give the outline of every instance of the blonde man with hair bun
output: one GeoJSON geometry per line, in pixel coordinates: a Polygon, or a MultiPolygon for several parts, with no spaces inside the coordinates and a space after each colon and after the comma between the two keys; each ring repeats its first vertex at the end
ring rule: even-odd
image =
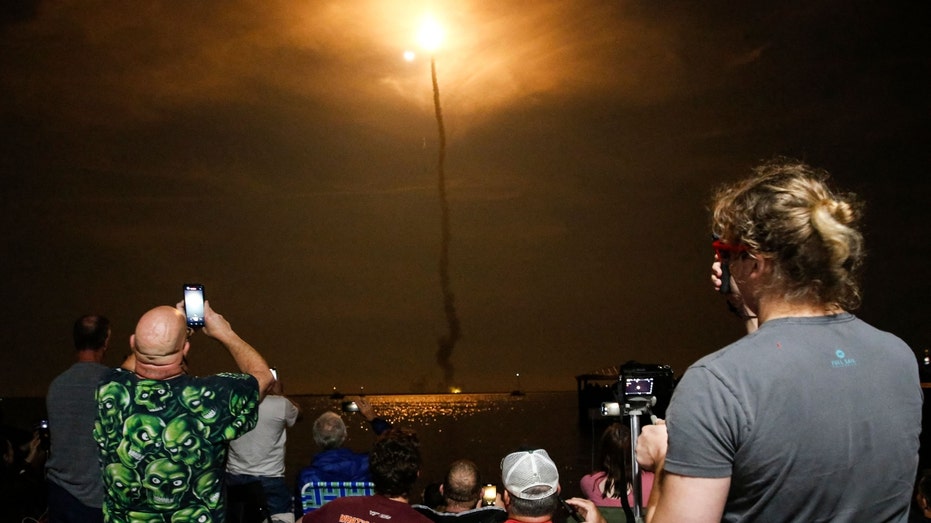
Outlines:
{"type": "Polygon", "coordinates": [[[637,445],[637,462],[656,474],[646,519],[653,522],[777,521],[906,521],[918,462],[922,395],[914,353],[901,339],[870,326],[849,312],[860,305],[861,293],[857,278],[865,253],[858,222],[861,206],[854,195],[835,192],[827,184],[828,173],[795,160],[778,158],[755,168],[751,177],[718,190],[712,206],[715,259],[711,282],[724,293],[733,311],[746,321],[749,335],[699,360],[684,373],[669,404],[666,421],[644,427],[637,445]]]}

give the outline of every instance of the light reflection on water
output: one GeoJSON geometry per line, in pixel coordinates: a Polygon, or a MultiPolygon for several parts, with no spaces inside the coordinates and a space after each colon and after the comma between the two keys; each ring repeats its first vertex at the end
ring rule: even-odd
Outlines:
{"type": "Polygon", "coordinates": [[[381,396],[366,396],[368,400],[377,408],[380,414],[398,424],[407,424],[425,426],[442,425],[481,414],[502,414],[517,408],[513,403],[522,401],[525,397],[513,397],[507,394],[444,394],[425,395],[381,396]]]}
{"type": "MultiPolygon", "coordinates": [[[[555,461],[560,471],[563,490],[571,496],[578,491],[578,479],[590,471],[592,439],[589,432],[580,429],[577,416],[575,392],[546,392],[514,397],[509,394],[365,395],[377,414],[398,426],[414,429],[420,438],[423,461],[421,479],[415,487],[415,499],[427,483],[441,480],[449,463],[456,459],[467,458],[476,462],[486,481],[500,483],[500,461],[508,453],[522,447],[545,448],[555,461]]],[[[312,438],[312,422],[325,410],[341,411],[341,401],[324,396],[294,397],[302,406],[304,419],[288,432],[287,476],[294,478],[299,469],[307,464],[317,451],[312,438]]],[[[348,430],[347,447],[357,451],[368,451],[375,436],[361,414],[341,413],[348,430]]]]}

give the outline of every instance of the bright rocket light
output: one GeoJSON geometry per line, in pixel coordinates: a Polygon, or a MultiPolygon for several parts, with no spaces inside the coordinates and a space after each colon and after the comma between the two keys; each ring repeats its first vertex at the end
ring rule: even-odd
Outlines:
{"type": "Polygon", "coordinates": [[[442,28],[436,20],[431,17],[426,17],[423,21],[418,32],[417,37],[418,42],[425,50],[432,52],[438,49],[443,39],[444,33],[442,28]]]}

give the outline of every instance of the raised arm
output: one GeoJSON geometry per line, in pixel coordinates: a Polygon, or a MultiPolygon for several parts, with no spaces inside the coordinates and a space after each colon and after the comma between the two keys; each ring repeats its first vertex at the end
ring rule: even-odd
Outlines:
{"type": "Polygon", "coordinates": [[[235,333],[226,319],[210,307],[209,302],[205,300],[205,325],[203,331],[206,335],[220,342],[228,351],[241,371],[256,378],[259,385],[259,400],[263,399],[274,379],[266,361],[259,352],[235,333]]]}

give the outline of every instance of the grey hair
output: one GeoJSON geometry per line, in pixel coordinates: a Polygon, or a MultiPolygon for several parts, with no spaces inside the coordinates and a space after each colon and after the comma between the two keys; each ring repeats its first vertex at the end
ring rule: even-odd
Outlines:
{"type": "Polygon", "coordinates": [[[327,411],[316,419],[313,426],[313,434],[314,440],[318,446],[325,450],[339,448],[346,439],[347,431],[345,423],[339,415],[331,411],[327,411]]]}

